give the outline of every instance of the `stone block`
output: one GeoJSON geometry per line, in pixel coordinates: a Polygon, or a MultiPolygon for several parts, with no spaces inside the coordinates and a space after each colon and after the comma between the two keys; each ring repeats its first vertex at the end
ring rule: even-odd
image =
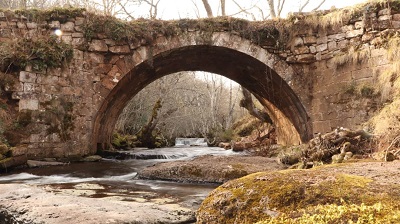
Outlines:
{"type": "Polygon", "coordinates": [[[341,27],[341,31],[344,32],[348,33],[346,32],[350,31],[353,31],[355,29],[354,25],[348,25],[341,27]]]}
{"type": "Polygon", "coordinates": [[[17,22],[9,21],[11,22],[8,22],[9,29],[10,28],[17,28],[17,22]]]}
{"type": "Polygon", "coordinates": [[[315,56],[316,60],[319,61],[322,59],[322,55],[321,52],[318,52],[315,56]]]}
{"type": "Polygon", "coordinates": [[[102,64],[104,63],[100,64],[94,68],[94,72],[97,73],[107,74],[112,68],[112,65],[110,64],[102,64]]]}
{"type": "Polygon", "coordinates": [[[3,29],[8,27],[8,26],[7,22],[1,21],[0,22],[0,28],[3,29]]]}
{"type": "Polygon", "coordinates": [[[58,80],[58,84],[63,87],[71,85],[70,84],[70,83],[68,79],[64,77],[60,77],[58,80]]]}
{"type": "Polygon", "coordinates": [[[384,21],[391,20],[391,15],[383,15],[378,17],[378,21],[384,21]]]}
{"type": "Polygon", "coordinates": [[[313,54],[317,52],[316,47],[314,46],[310,46],[309,49],[310,49],[310,53],[312,53],[313,54]]]}
{"type": "Polygon", "coordinates": [[[392,27],[395,29],[400,29],[400,21],[392,21],[392,27]]]}
{"type": "Polygon", "coordinates": [[[108,90],[109,90],[113,89],[116,84],[115,81],[114,83],[110,77],[106,77],[104,78],[103,78],[101,82],[102,86],[106,88],[108,90]]]}
{"type": "Polygon", "coordinates": [[[363,29],[365,25],[363,21],[357,21],[355,24],[355,29],[363,29]]]}
{"type": "Polygon", "coordinates": [[[71,45],[72,44],[74,46],[79,46],[85,43],[86,41],[86,39],[84,38],[77,38],[73,37],[71,45]]]}
{"type": "Polygon", "coordinates": [[[65,35],[61,36],[61,40],[66,43],[69,44],[71,44],[73,39],[72,36],[63,36],[65,35]]]}
{"type": "Polygon", "coordinates": [[[85,18],[81,17],[76,17],[75,20],[75,24],[76,26],[80,26],[84,24],[85,18]]]}
{"type": "Polygon", "coordinates": [[[84,30],[82,26],[75,26],[75,31],[78,32],[84,32],[84,30]]]}
{"type": "Polygon", "coordinates": [[[17,22],[17,27],[20,29],[26,29],[27,27],[25,23],[21,22],[17,22]]]}
{"type": "Polygon", "coordinates": [[[328,42],[328,50],[331,51],[336,50],[337,49],[337,45],[336,41],[330,41],[332,42],[328,42]]]}
{"type": "Polygon", "coordinates": [[[391,10],[389,8],[385,8],[385,9],[380,10],[378,13],[379,16],[386,15],[390,15],[391,14],[391,10]]]}
{"type": "Polygon", "coordinates": [[[400,14],[393,14],[392,16],[392,20],[396,21],[400,21],[400,14]]]}
{"type": "Polygon", "coordinates": [[[109,51],[113,53],[120,54],[126,54],[130,53],[130,47],[128,45],[125,45],[121,46],[113,46],[109,47],[109,51]]]}
{"type": "Polygon", "coordinates": [[[328,44],[321,44],[316,46],[317,52],[321,52],[327,50],[328,48],[328,44]]]}
{"type": "Polygon", "coordinates": [[[313,44],[317,43],[317,38],[314,36],[305,36],[307,37],[303,37],[304,43],[305,44],[313,44]]]}
{"type": "Polygon", "coordinates": [[[299,47],[295,47],[294,52],[294,54],[305,54],[310,53],[310,49],[306,46],[303,46],[299,47]]]}
{"type": "Polygon", "coordinates": [[[301,54],[303,55],[298,55],[297,57],[297,61],[302,62],[310,62],[315,61],[315,56],[312,54],[301,54]]]}
{"type": "Polygon", "coordinates": [[[33,92],[40,91],[39,85],[34,83],[24,83],[23,86],[23,90],[25,93],[29,92],[33,92]]]}
{"type": "Polygon", "coordinates": [[[86,61],[87,59],[89,63],[104,63],[104,59],[105,59],[103,55],[95,53],[86,53],[84,54],[84,58],[86,61]]]}
{"type": "Polygon", "coordinates": [[[70,35],[74,38],[82,38],[84,36],[83,33],[77,32],[75,32],[70,35]]]}
{"type": "Polygon", "coordinates": [[[59,21],[52,21],[49,23],[49,27],[55,29],[59,29],[61,26],[59,21]]]}
{"type": "Polygon", "coordinates": [[[328,41],[328,37],[326,36],[320,36],[322,37],[318,37],[317,40],[317,44],[326,44],[328,41]]]}
{"type": "Polygon", "coordinates": [[[124,58],[120,58],[115,64],[119,69],[122,72],[120,73],[126,74],[131,68],[128,67],[125,62],[124,58]]]}
{"type": "Polygon", "coordinates": [[[116,45],[116,41],[115,41],[111,39],[105,39],[105,43],[109,46],[115,46],[116,45]]]}
{"type": "Polygon", "coordinates": [[[56,85],[58,82],[59,77],[54,75],[40,75],[38,78],[37,82],[41,84],[47,84],[56,85]]]}
{"type": "Polygon", "coordinates": [[[19,104],[19,111],[24,110],[38,110],[39,108],[39,101],[36,99],[20,99],[19,104]]]}
{"type": "Polygon", "coordinates": [[[349,40],[342,40],[341,42],[340,40],[337,46],[341,49],[348,47],[350,42],[349,40]]]}
{"type": "Polygon", "coordinates": [[[108,51],[108,47],[105,42],[104,40],[92,40],[89,44],[89,49],[88,49],[89,51],[102,52],[106,52],[108,51]]]}
{"type": "Polygon", "coordinates": [[[369,42],[370,41],[375,37],[374,34],[370,33],[365,33],[362,37],[362,41],[365,42],[369,42]]]}
{"type": "Polygon", "coordinates": [[[74,30],[75,24],[72,22],[66,22],[65,24],[61,24],[61,30],[64,32],[74,32],[74,30]]]}
{"type": "Polygon", "coordinates": [[[37,23],[33,22],[29,22],[26,24],[28,29],[36,29],[38,27],[37,23]]]}
{"type": "Polygon", "coordinates": [[[84,57],[84,52],[76,49],[74,49],[73,52],[73,57],[75,60],[79,60],[81,63],[81,59],[82,61],[84,57]]]}
{"type": "Polygon", "coordinates": [[[19,80],[20,82],[29,83],[35,83],[37,79],[37,75],[36,73],[32,73],[24,71],[21,71],[19,75],[19,80]]]}
{"type": "Polygon", "coordinates": [[[304,44],[304,42],[302,38],[301,37],[298,37],[294,38],[293,42],[293,46],[296,46],[294,47],[299,46],[300,46],[304,44]]]}
{"type": "Polygon", "coordinates": [[[361,30],[355,30],[347,31],[346,34],[346,38],[352,38],[360,36],[364,34],[364,32],[361,28],[361,30]]]}

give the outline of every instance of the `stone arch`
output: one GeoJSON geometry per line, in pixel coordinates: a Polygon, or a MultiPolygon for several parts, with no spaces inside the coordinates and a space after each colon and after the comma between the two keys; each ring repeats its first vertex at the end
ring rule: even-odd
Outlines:
{"type": "Polygon", "coordinates": [[[311,127],[308,115],[300,99],[289,85],[294,73],[293,69],[285,62],[275,55],[243,38],[224,32],[215,33],[210,36],[206,36],[199,32],[190,32],[182,36],[169,38],[163,37],[158,38],[152,46],[140,47],[135,50],[132,56],[133,63],[126,67],[125,72],[113,86],[103,101],[95,117],[92,135],[92,150],[106,147],[109,143],[118,116],[131,98],[147,85],[159,78],[166,75],[182,71],[204,71],[222,75],[237,82],[252,92],[269,111],[273,120],[277,125],[281,138],[280,142],[286,144],[297,144],[309,140],[312,135],[311,127]]]}

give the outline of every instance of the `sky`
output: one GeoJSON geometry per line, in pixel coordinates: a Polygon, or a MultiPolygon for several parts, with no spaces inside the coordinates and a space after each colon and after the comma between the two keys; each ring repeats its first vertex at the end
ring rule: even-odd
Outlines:
{"type": "MultiPolygon", "coordinates": [[[[193,18],[197,18],[199,14],[201,17],[206,17],[206,13],[202,4],[201,0],[160,0],[159,7],[158,18],[169,20],[170,19],[193,18]],[[199,6],[197,11],[195,5],[199,6]]],[[[367,1],[365,0],[327,0],[320,9],[329,9],[332,7],[340,8],[353,5],[367,1]]],[[[259,6],[267,16],[267,0],[235,0],[245,8],[250,8],[255,5],[259,6]]],[[[237,15],[240,10],[233,2],[232,0],[226,0],[226,10],[228,15],[235,15],[235,16],[247,19],[253,19],[248,15],[243,14],[237,15]]],[[[298,11],[300,4],[306,0],[286,0],[285,9],[284,7],[283,18],[289,12],[298,11]]],[[[219,0],[209,0],[209,2],[213,11],[214,15],[220,15],[219,6],[219,0]]],[[[310,2],[304,11],[310,11],[319,4],[320,0],[310,0],[310,2]]],[[[149,10],[142,8],[144,9],[138,9],[135,13],[135,17],[146,17],[149,10]]],[[[252,11],[258,18],[262,18],[259,12],[260,10],[253,8],[252,11]]]]}

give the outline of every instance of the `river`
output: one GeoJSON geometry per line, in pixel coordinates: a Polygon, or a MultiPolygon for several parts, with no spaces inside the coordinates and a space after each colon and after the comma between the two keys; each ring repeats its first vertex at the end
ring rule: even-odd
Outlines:
{"type": "Polygon", "coordinates": [[[38,186],[49,186],[53,189],[76,194],[80,196],[95,198],[113,197],[117,196],[127,200],[138,201],[161,200],[177,202],[191,208],[196,209],[211,190],[218,186],[214,184],[204,184],[182,183],[154,180],[142,180],[137,178],[137,172],[147,166],[162,162],[178,160],[188,160],[198,156],[210,154],[213,155],[232,155],[237,153],[219,148],[213,147],[171,147],[151,150],[145,149],[136,149],[132,151],[125,151],[130,155],[131,159],[122,160],[110,159],[103,159],[102,161],[93,163],[72,163],[67,165],[29,169],[20,169],[4,174],[0,174],[0,184],[9,183],[18,183],[38,186]],[[157,158],[143,160],[144,157],[157,158]]]}

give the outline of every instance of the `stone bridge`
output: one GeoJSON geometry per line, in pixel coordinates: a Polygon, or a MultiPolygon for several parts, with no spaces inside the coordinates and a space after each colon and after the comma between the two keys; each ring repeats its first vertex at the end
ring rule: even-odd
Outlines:
{"type": "Polygon", "coordinates": [[[377,110],[380,102],[376,85],[380,73],[390,66],[384,46],[385,37],[400,28],[400,12],[380,5],[356,12],[338,11],[343,13],[343,21],[317,25],[310,22],[313,15],[298,15],[284,21],[249,22],[230,18],[219,18],[202,20],[162,21],[135,21],[144,26],[141,32],[131,33],[139,27],[130,30],[128,23],[119,22],[87,13],[44,14],[47,18],[33,19],[32,15],[26,12],[14,13],[0,12],[0,41],[6,44],[22,37],[32,40],[41,35],[53,35],[55,28],[62,31],[59,40],[73,47],[73,58],[60,68],[37,69],[29,64],[17,71],[18,81],[6,88],[17,102],[20,113],[29,115],[28,134],[19,144],[20,154],[33,158],[54,157],[67,157],[92,154],[108,145],[118,116],[130,99],[148,84],[163,76],[182,71],[204,71],[219,74],[234,80],[252,92],[267,109],[277,126],[279,143],[296,144],[307,141],[317,132],[327,132],[339,126],[358,128],[377,110]],[[114,36],[119,29],[106,29],[108,23],[126,30],[119,36],[114,36]],[[370,90],[369,94],[357,93],[357,89],[370,90]]]}

